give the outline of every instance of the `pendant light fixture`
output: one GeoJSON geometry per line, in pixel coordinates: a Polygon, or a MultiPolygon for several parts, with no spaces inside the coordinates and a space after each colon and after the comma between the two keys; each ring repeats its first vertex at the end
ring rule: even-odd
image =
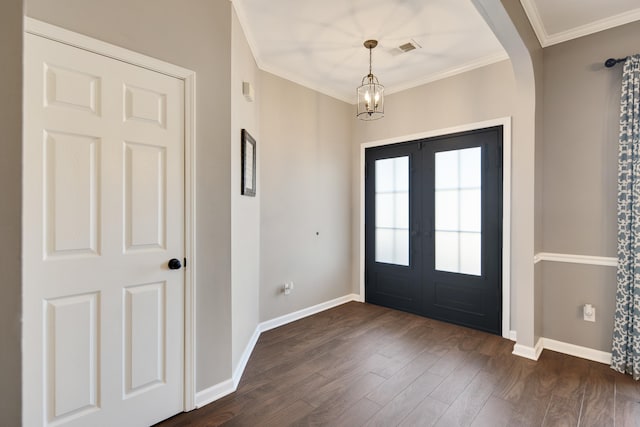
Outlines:
{"type": "Polygon", "coordinates": [[[372,49],[376,47],[378,43],[376,40],[368,40],[364,42],[364,47],[369,49],[369,73],[362,80],[361,85],[357,89],[357,118],[367,121],[381,119],[384,115],[384,86],[380,84],[377,77],[372,74],[372,49]]]}

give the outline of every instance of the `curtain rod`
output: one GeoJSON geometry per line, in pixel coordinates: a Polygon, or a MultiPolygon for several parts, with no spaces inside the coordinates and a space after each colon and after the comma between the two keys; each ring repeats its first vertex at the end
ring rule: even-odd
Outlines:
{"type": "Polygon", "coordinates": [[[629,57],[628,56],[626,57],[617,59],[611,58],[607,59],[604,63],[605,67],[610,68],[614,67],[618,63],[626,61],[629,57]]]}

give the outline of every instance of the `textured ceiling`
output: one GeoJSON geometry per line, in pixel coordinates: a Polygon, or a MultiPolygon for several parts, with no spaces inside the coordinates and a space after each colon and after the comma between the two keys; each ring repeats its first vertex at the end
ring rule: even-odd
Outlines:
{"type": "MultiPolygon", "coordinates": [[[[504,50],[473,5],[470,0],[328,0],[320,1],[298,0],[232,0],[240,21],[259,67],[264,70],[347,102],[356,102],[355,89],[368,71],[368,51],[362,46],[366,39],[378,39],[379,45],[373,51],[373,72],[385,86],[387,94],[402,90],[508,58],[504,50]],[[397,47],[410,41],[415,42],[422,47],[404,54],[397,47]]],[[[640,19],[640,0],[521,0],[542,45],[548,45],[640,19]]]]}

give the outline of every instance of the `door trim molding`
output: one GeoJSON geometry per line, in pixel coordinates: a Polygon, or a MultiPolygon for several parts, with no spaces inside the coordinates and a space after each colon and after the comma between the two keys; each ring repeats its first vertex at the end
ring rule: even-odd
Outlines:
{"type": "Polygon", "coordinates": [[[195,331],[196,265],[195,261],[196,247],[196,163],[195,159],[196,151],[196,73],[191,70],[166,62],[117,46],[31,18],[24,17],[24,32],[82,49],[176,78],[184,81],[184,163],[185,185],[184,198],[185,242],[184,255],[188,261],[188,266],[184,270],[185,275],[184,310],[184,349],[183,406],[185,411],[195,409],[195,366],[195,331]]]}
{"type": "Polygon", "coordinates": [[[365,181],[365,149],[370,148],[421,139],[442,136],[461,132],[470,131],[497,126],[503,126],[503,199],[502,276],[502,334],[503,338],[509,338],[511,329],[511,288],[510,271],[511,249],[511,141],[512,134],[511,125],[511,117],[507,116],[490,120],[466,124],[419,133],[360,143],[360,156],[359,163],[360,169],[359,184],[360,204],[359,227],[359,265],[360,299],[364,301],[365,289],[365,181]]]}

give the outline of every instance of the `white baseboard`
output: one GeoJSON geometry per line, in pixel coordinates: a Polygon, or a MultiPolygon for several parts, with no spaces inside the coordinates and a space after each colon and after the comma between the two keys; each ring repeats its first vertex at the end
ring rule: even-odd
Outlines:
{"type": "Polygon", "coordinates": [[[558,352],[605,364],[611,364],[611,353],[604,352],[602,351],[567,343],[545,338],[543,338],[543,344],[545,349],[547,349],[558,352]]]}
{"type": "Polygon", "coordinates": [[[233,392],[237,389],[234,385],[234,382],[230,379],[196,393],[195,398],[195,402],[196,408],[200,408],[233,392]]]}
{"type": "MultiPolygon", "coordinates": [[[[611,364],[611,353],[606,352],[555,340],[541,337],[537,342],[535,347],[530,347],[515,343],[512,354],[533,360],[537,360],[544,349],[546,349],[573,356],[597,362],[607,364],[611,364]]],[[[511,331],[510,336],[511,340],[516,341],[516,331],[511,331]]]]}
{"type": "Polygon", "coordinates": [[[251,338],[247,344],[238,364],[234,370],[232,379],[234,391],[236,390],[249,359],[258,340],[260,335],[259,324],[251,338]]]}
{"type": "Polygon", "coordinates": [[[360,296],[356,294],[350,294],[345,296],[344,296],[291,313],[263,322],[258,325],[258,329],[261,333],[275,328],[326,310],[343,304],[352,301],[359,301],[360,296]]]}
{"type": "Polygon", "coordinates": [[[515,342],[517,341],[517,332],[513,330],[512,329],[509,333],[508,339],[515,342]]]}
{"type": "Polygon", "coordinates": [[[536,347],[531,347],[516,343],[512,353],[515,355],[536,361],[537,361],[539,357],[543,350],[543,338],[539,338],[535,346],[536,347]]]}
{"type": "Polygon", "coordinates": [[[199,408],[215,401],[235,391],[239,383],[247,364],[261,333],[329,309],[351,301],[363,301],[360,295],[354,294],[350,294],[345,296],[319,304],[279,317],[258,324],[241,357],[233,373],[232,378],[224,381],[206,389],[196,393],[195,400],[196,408],[199,408]]]}

